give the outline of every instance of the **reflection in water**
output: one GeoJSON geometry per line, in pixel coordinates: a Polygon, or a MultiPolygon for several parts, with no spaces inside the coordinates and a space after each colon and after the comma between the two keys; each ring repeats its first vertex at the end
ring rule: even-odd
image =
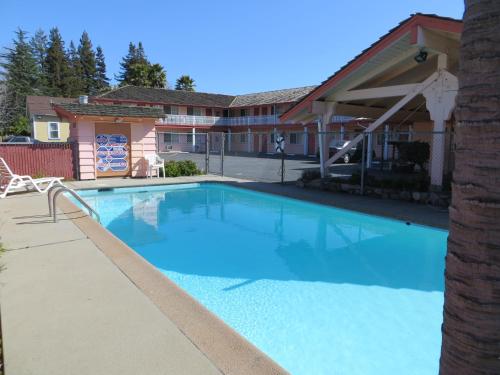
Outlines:
{"type": "Polygon", "coordinates": [[[119,207],[120,215],[108,222],[108,228],[123,239],[161,269],[175,271],[180,273],[252,280],[263,279],[319,281],[429,290],[442,290],[443,252],[436,249],[434,244],[443,234],[439,231],[429,231],[424,228],[386,220],[382,226],[378,218],[317,206],[311,211],[311,206],[288,200],[270,199],[263,201],[253,193],[242,195],[231,190],[198,189],[148,193],[129,197],[131,209],[123,210],[125,197],[106,196],[105,207],[119,207]]]}

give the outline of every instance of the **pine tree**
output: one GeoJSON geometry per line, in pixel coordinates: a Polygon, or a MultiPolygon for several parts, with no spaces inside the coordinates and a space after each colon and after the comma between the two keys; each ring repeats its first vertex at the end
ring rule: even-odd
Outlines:
{"type": "Polygon", "coordinates": [[[163,67],[159,64],[151,64],[147,58],[142,44],[140,41],[137,47],[131,42],[129,45],[129,50],[127,55],[122,59],[121,66],[121,72],[116,78],[119,82],[119,86],[128,85],[133,85],[147,87],[165,88],[166,82],[166,73],[163,67]]]}
{"type": "Polygon", "coordinates": [[[196,88],[195,81],[188,75],[183,75],[177,79],[176,83],[175,90],[191,91],[195,91],[195,86],[196,88]]]}
{"type": "Polygon", "coordinates": [[[109,89],[110,85],[109,84],[109,80],[106,75],[106,67],[105,60],[102,48],[99,46],[97,46],[96,53],[96,87],[95,85],[96,92],[101,92],[105,90],[109,89]]]}
{"type": "Polygon", "coordinates": [[[137,53],[137,49],[131,41],[129,44],[128,53],[122,60],[120,64],[120,73],[114,78],[119,82],[120,86],[129,84],[129,72],[130,68],[135,62],[136,57],[137,53]]]}
{"type": "Polygon", "coordinates": [[[96,91],[96,63],[95,54],[92,48],[92,44],[88,35],[87,32],[84,31],[82,35],[78,49],[78,54],[80,59],[80,63],[82,71],[81,79],[83,83],[83,87],[86,94],[94,94],[96,91]]]}
{"type": "MultiPolygon", "coordinates": [[[[26,96],[35,94],[35,88],[38,81],[38,72],[37,63],[30,45],[26,39],[26,32],[20,29],[16,30],[16,37],[13,41],[13,48],[5,48],[6,52],[0,54],[0,67],[4,70],[0,73],[5,81],[5,97],[0,115],[0,123],[3,133],[6,133],[10,127],[17,123],[28,124],[25,117],[26,109],[26,96]]],[[[24,132],[29,129],[20,129],[24,132]]]]}
{"type": "Polygon", "coordinates": [[[46,61],[48,45],[48,41],[47,37],[45,33],[41,28],[35,32],[35,35],[31,38],[30,43],[37,66],[38,70],[38,81],[36,89],[37,93],[42,94],[46,94],[48,91],[48,80],[46,68],[46,61]]]}
{"type": "Polygon", "coordinates": [[[85,86],[83,79],[83,70],[82,65],[80,60],[80,56],[72,40],[69,47],[67,53],[67,57],[69,69],[68,70],[68,80],[69,85],[68,96],[74,97],[86,93],[85,86]]]}
{"type": "Polygon", "coordinates": [[[70,75],[68,62],[64,47],[64,43],[58,29],[56,28],[51,28],[49,36],[49,45],[46,58],[46,66],[47,72],[49,93],[53,96],[69,96],[71,91],[70,82],[71,78],[70,75]]]}

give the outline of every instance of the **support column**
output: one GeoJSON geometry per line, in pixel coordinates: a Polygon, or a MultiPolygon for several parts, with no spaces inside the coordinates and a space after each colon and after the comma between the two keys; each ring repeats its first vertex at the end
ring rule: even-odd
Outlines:
{"type": "Polygon", "coordinates": [[[196,130],[193,126],[192,131],[192,152],[195,152],[196,150],[196,130]]]}
{"type": "Polygon", "coordinates": [[[389,133],[389,125],[386,124],[384,127],[384,136],[383,155],[383,160],[387,160],[388,159],[389,149],[388,151],[389,133]]]}
{"type": "Polygon", "coordinates": [[[229,127],[227,135],[227,148],[228,152],[231,152],[232,138],[231,130],[229,127]]]}
{"type": "Polygon", "coordinates": [[[368,132],[367,135],[367,148],[366,153],[367,151],[366,164],[366,168],[371,168],[373,159],[373,154],[372,150],[373,146],[373,134],[372,132],[368,132]]]}
{"type": "Polygon", "coordinates": [[[324,178],[327,174],[327,168],[325,167],[325,163],[329,157],[329,151],[328,147],[326,133],[328,123],[329,124],[332,117],[335,113],[336,106],[337,102],[313,102],[313,113],[319,114],[320,116],[318,119],[318,137],[320,156],[320,167],[321,177],[324,178]]]}
{"type": "Polygon", "coordinates": [[[251,142],[252,144],[251,139],[252,133],[250,128],[248,128],[247,139],[247,152],[250,153],[251,151],[251,142]]]}
{"type": "Polygon", "coordinates": [[[445,123],[450,117],[455,105],[455,100],[458,89],[458,80],[455,76],[443,69],[437,82],[422,92],[426,100],[426,106],[434,123],[432,139],[430,163],[430,168],[431,188],[435,190],[441,190],[444,170],[445,146],[445,123]]]}
{"type": "Polygon", "coordinates": [[[307,156],[308,154],[308,136],[307,127],[304,127],[303,130],[303,152],[304,156],[307,156]]]}

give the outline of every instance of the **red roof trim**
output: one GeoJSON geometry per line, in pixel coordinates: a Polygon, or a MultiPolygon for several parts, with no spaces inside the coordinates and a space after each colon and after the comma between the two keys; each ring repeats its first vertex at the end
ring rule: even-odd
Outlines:
{"type": "Polygon", "coordinates": [[[463,21],[431,15],[416,14],[401,22],[398,26],[387,33],[371,46],[340,69],[290,109],[279,117],[283,121],[289,120],[293,115],[306,108],[310,110],[313,101],[319,97],[346,76],[357,69],[375,55],[409,32],[412,32],[412,43],[416,42],[416,26],[439,29],[451,32],[461,33],[463,28],[463,21]]]}

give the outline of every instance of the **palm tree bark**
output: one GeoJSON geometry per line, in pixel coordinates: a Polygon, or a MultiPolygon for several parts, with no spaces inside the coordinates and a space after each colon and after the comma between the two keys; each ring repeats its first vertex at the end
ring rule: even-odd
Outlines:
{"type": "Polygon", "coordinates": [[[457,121],[455,139],[455,167],[452,186],[453,192],[450,214],[450,229],[446,259],[444,319],[442,330],[443,338],[440,365],[440,375],[500,374],[500,0],[466,0],[460,56],[459,89],[455,114],[457,121]]]}

